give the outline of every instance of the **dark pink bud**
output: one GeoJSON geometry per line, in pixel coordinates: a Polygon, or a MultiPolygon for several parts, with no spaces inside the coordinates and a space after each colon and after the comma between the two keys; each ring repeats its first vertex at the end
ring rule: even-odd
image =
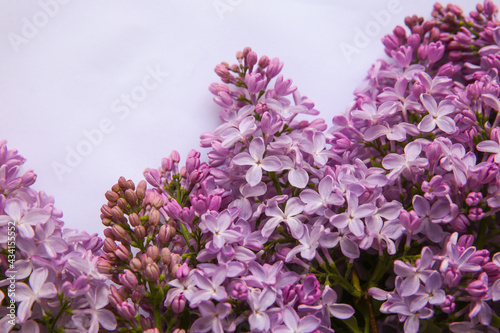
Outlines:
{"type": "Polygon", "coordinates": [[[172,258],[172,254],[170,250],[166,247],[163,247],[161,251],[161,260],[163,264],[168,265],[171,263],[172,258]]]}
{"type": "Polygon", "coordinates": [[[134,233],[139,239],[143,239],[147,236],[147,232],[145,227],[141,225],[135,228],[134,229],[134,233]]]}
{"type": "Polygon", "coordinates": [[[412,47],[413,50],[417,50],[420,45],[420,36],[417,34],[412,34],[408,37],[407,41],[408,45],[412,47]]]}
{"type": "Polygon", "coordinates": [[[435,43],[433,42],[428,45],[427,51],[428,59],[432,62],[436,62],[440,60],[443,56],[445,51],[445,46],[441,43],[443,42],[439,41],[435,43]]]}
{"type": "Polygon", "coordinates": [[[187,277],[190,271],[190,270],[189,266],[185,263],[184,263],[177,269],[176,274],[177,279],[181,280],[187,277]]]}
{"type": "Polygon", "coordinates": [[[140,225],[141,225],[140,217],[139,217],[137,213],[131,213],[129,216],[129,222],[131,226],[136,227],[140,225]]]}
{"type": "Polygon", "coordinates": [[[290,284],[290,285],[285,286],[282,291],[282,296],[284,304],[289,304],[293,302],[297,296],[297,292],[296,291],[295,286],[290,284]]]}
{"type": "Polygon", "coordinates": [[[148,219],[151,224],[155,226],[159,224],[161,218],[161,214],[157,209],[153,208],[149,213],[148,215],[148,219]]]}
{"type": "Polygon", "coordinates": [[[129,264],[132,271],[136,272],[140,272],[143,268],[141,261],[141,260],[135,257],[131,259],[129,264]]]}
{"type": "Polygon", "coordinates": [[[131,254],[129,250],[122,244],[118,244],[116,249],[114,252],[115,255],[120,259],[128,262],[131,258],[131,254]]]}
{"type": "Polygon", "coordinates": [[[109,274],[113,268],[111,264],[108,260],[103,258],[99,258],[97,265],[98,271],[105,274],[109,274]]]}
{"type": "Polygon", "coordinates": [[[134,207],[136,206],[138,198],[136,194],[133,190],[129,189],[128,188],[125,192],[125,197],[128,203],[134,207]]]}
{"type": "Polygon", "coordinates": [[[446,295],[446,298],[444,302],[440,306],[443,312],[448,313],[453,313],[455,310],[456,305],[454,301],[454,297],[450,295],[446,295]]]}
{"type": "Polygon", "coordinates": [[[471,206],[475,206],[479,204],[483,198],[483,196],[481,192],[470,192],[465,200],[467,205],[473,207],[471,206]]]}
{"type": "Polygon", "coordinates": [[[160,256],[160,252],[159,248],[155,245],[150,245],[146,250],[146,254],[155,261],[158,260],[159,256],[160,256]]]}
{"type": "Polygon", "coordinates": [[[480,250],[477,250],[469,259],[468,263],[472,263],[481,266],[485,265],[490,259],[490,253],[488,250],[484,249],[480,250]]]}
{"type": "Polygon", "coordinates": [[[169,233],[168,235],[167,225],[163,225],[159,228],[158,235],[158,242],[162,245],[167,245],[170,240],[169,233]]]}
{"type": "Polygon", "coordinates": [[[481,208],[477,207],[474,207],[469,210],[468,218],[473,221],[477,221],[482,219],[485,215],[485,214],[481,208]]]}
{"type": "Polygon", "coordinates": [[[259,60],[258,66],[262,68],[266,68],[269,64],[269,62],[270,62],[268,57],[264,55],[265,56],[262,56],[259,60]]]}
{"type": "Polygon", "coordinates": [[[116,306],[118,313],[125,319],[129,321],[135,322],[136,311],[134,305],[126,301],[124,301],[120,303],[116,306]]]}
{"type": "Polygon", "coordinates": [[[143,199],[144,199],[146,193],[147,185],[146,181],[142,180],[138,183],[137,187],[136,192],[138,199],[142,200],[143,199]]]}
{"type": "Polygon", "coordinates": [[[480,170],[478,179],[480,183],[485,184],[489,183],[490,182],[497,177],[499,172],[499,168],[497,164],[495,163],[487,162],[480,170]]]}
{"type": "Polygon", "coordinates": [[[111,228],[113,234],[118,241],[124,241],[128,243],[131,243],[132,240],[129,234],[128,233],[124,228],[119,225],[114,224],[111,228]]]}
{"type": "Polygon", "coordinates": [[[421,44],[418,49],[417,53],[418,59],[423,60],[425,60],[427,58],[428,52],[428,45],[424,44],[421,44]]]}
{"type": "Polygon", "coordinates": [[[251,51],[247,53],[246,59],[247,63],[250,67],[255,65],[257,63],[258,59],[256,52],[252,51],[251,51]]]}
{"type": "Polygon", "coordinates": [[[160,275],[160,271],[156,263],[151,263],[147,264],[145,271],[146,278],[151,281],[156,282],[158,281],[160,275]]]}
{"type": "Polygon", "coordinates": [[[138,282],[136,275],[132,272],[130,270],[126,269],[122,274],[119,274],[119,279],[122,285],[132,290],[136,289],[138,282]]]}
{"type": "Polygon", "coordinates": [[[116,244],[114,240],[108,237],[104,239],[103,246],[103,251],[107,253],[107,252],[111,252],[115,250],[116,248],[116,244]]]}
{"type": "MultiPolygon", "coordinates": [[[[466,290],[471,296],[481,298],[485,298],[488,294],[488,286],[481,280],[476,280],[472,282],[466,287],[466,290]]],[[[481,273],[484,274],[486,273],[481,273]]]]}
{"type": "Polygon", "coordinates": [[[175,313],[181,313],[183,312],[186,305],[186,299],[183,294],[179,294],[174,297],[174,298],[171,305],[172,307],[172,311],[175,313]]]}

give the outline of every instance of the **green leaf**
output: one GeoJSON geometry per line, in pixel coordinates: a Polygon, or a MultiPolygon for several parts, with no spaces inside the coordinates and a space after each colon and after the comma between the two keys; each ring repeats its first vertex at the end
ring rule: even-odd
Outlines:
{"type": "Polygon", "coordinates": [[[421,324],[420,327],[419,333],[441,333],[442,331],[435,323],[427,320],[421,320],[420,323],[421,324]]]}
{"type": "Polygon", "coordinates": [[[491,325],[495,327],[500,328],[500,317],[496,315],[493,314],[492,318],[491,325]]]}
{"type": "Polygon", "coordinates": [[[342,320],[351,330],[354,333],[362,333],[362,331],[360,330],[356,319],[355,316],[353,316],[348,319],[342,320]]]}

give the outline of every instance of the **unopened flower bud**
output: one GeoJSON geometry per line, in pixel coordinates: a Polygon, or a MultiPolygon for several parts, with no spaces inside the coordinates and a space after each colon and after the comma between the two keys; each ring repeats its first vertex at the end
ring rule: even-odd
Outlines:
{"type": "Polygon", "coordinates": [[[163,247],[161,251],[161,260],[163,264],[168,265],[171,263],[172,255],[171,251],[166,247],[163,247]]]}
{"type": "Polygon", "coordinates": [[[142,180],[138,183],[137,187],[136,192],[138,199],[142,200],[145,196],[146,191],[147,187],[147,185],[146,181],[142,180]]]}
{"type": "Polygon", "coordinates": [[[138,281],[136,275],[131,271],[127,269],[121,274],[119,274],[119,279],[123,286],[124,286],[132,290],[136,289],[138,285],[138,281]]]}
{"type": "Polygon", "coordinates": [[[129,250],[122,244],[118,244],[116,249],[114,252],[115,255],[120,259],[128,262],[131,258],[131,254],[129,250]]]}
{"type": "Polygon", "coordinates": [[[167,245],[170,240],[169,234],[168,233],[168,229],[167,225],[163,225],[159,228],[158,235],[158,242],[162,245],[167,245]]]}
{"type": "Polygon", "coordinates": [[[440,306],[443,312],[448,313],[453,313],[455,310],[456,305],[454,301],[454,297],[450,295],[446,295],[446,298],[444,302],[440,306]]]}
{"type": "Polygon", "coordinates": [[[157,209],[153,208],[149,213],[148,215],[148,219],[151,225],[155,226],[159,224],[161,218],[161,214],[157,209]]]}
{"type": "Polygon", "coordinates": [[[147,235],[147,232],[145,227],[141,225],[137,227],[133,229],[133,231],[136,236],[140,239],[144,239],[147,235]]]}
{"type": "Polygon", "coordinates": [[[119,194],[113,191],[109,191],[109,189],[105,194],[105,196],[108,201],[115,202],[118,200],[119,196],[119,194]]]}
{"type": "Polygon", "coordinates": [[[127,183],[126,179],[122,176],[118,179],[118,183],[117,183],[119,187],[123,190],[125,190],[127,187],[127,183]]]}
{"type": "Polygon", "coordinates": [[[129,265],[132,271],[136,272],[140,272],[143,268],[141,261],[141,260],[136,257],[130,260],[129,265]]]}
{"type": "Polygon", "coordinates": [[[159,258],[160,254],[159,248],[155,245],[150,245],[146,250],[146,254],[155,261],[159,258]]]}
{"type": "Polygon", "coordinates": [[[129,222],[131,226],[136,227],[140,225],[141,225],[140,217],[139,217],[137,213],[134,212],[129,215],[129,222]]]}
{"type": "Polygon", "coordinates": [[[256,64],[258,60],[258,57],[256,53],[257,52],[251,51],[247,54],[246,59],[247,63],[250,67],[255,65],[256,64]]]}
{"type": "Polygon", "coordinates": [[[175,274],[177,278],[178,279],[180,280],[186,278],[188,275],[190,271],[190,269],[186,262],[177,269],[175,274]]]}
{"type": "Polygon", "coordinates": [[[136,194],[133,190],[129,189],[128,188],[125,192],[125,197],[128,203],[132,206],[136,206],[138,198],[136,194]]]}
{"type": "Polygon", "coordinates": [[[103,246],[103,251],[107,253],[108,252],[110,252],[116,250],[116,244],[114,240],[108,237],[104,239],[103,246]]]}
{"type": "MultiPolygon", "coordinates": [[[[129,204],[125,198],[119,198],[117,201],[117,207],[113,207],[115,208],[119,208],[118,207],[123,211],[127,211],[129,208],[129,204]]],[[[121,222],[122,220],[123,219],[118,220],[117,218],[116,220],[121,222]]]]}
{"type": "MultiPolygon", "coordinates": [[[[481,280],[476,280],[472,282],[466,287],[466,290],[471,296],[479,298],[483,298],[487,296],[488,294],[488,286],[481,280]]],[[[486,273],[482,273],[481,275],[485,274],[486,273]]]]}
{"type": "Polygon", "coordinates": [[[112,216],[112,209],[107,205],[103,205],[101,208],[102,217],[103,216],[107,218],[111,218],[112,216]]]}
{"type": "Polygon", "coordinates": [[[122,301],[124,302],[119,303],[116,308],[119,314],[125,319],[129,321],[135,322],[135,318],[136,312],[134,305],[126,301],[122,301]]]}
{"type": "Polygon", "coordinates": [[[99,258],[97,262],[97,268],[99,272],[105,274],[109,274],[113,268],[111,264],[108,260],[103,258],[99,258]]]}
{"type": "Polygon", "coordinates": [[[172,307],[172,311],[175,313],[182,313],[184,310],[186,303],[186,299],[184,295],[183,294],[179,294],[174,297],[174,298],[171,305],[172,307]]]}
{"type": "Polygon", "coordinates": [[[111,228],[113,234],[117,241],[124,241],[128,243],[130,243],[132,240],[129,234],[128,233],[122,226],[114,224],[111,228]]]}
{"type": "Polygon", "coordinates": [[[160,271],[156,263],[149,263],[146,267],[145,272],[146,278],[151,281],[156,281],[158,280],[160,275],[160,271]]]}
{"type": "Polygon", "coordinates": [[[163,197],[157,196],[152,202],[152,206],[157,209],[159,209],[163,207],[164,206],[164,202],[162,198],[163,197]]]}

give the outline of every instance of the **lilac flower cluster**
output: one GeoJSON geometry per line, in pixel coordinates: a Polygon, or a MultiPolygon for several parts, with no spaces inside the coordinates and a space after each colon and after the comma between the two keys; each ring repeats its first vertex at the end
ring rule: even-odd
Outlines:
{"type": "Polygon", "coordinates": [[[60,332],[66,330],[76,332],[98,332],[100,327],[109,330],[116,329],[116,320],[112,312],[104,308],[108,303],[109,288],[106,284],[107,277],[98,271],[97,262],[101,253],[102,240],[96,236],[70,229],[63,229],[62,214],[54,205],[53,198],[29,187],[36,181],[36,175],[30,170],[22,173],[21,169],[25,159],[13,150],[8,150],[5,141],[0,141],[0,302],[2,306],[0,310],[0,331],[5,332],[17,331],[24,332],[60,332]]]}
{"type": "Polygon", "coordinates": [[[22,158],[4,148],[0,151],[1,229],[14,219],[19,227],[19,265],[30,266],[31,277],[21,276],[17,329],[43,324],[57,326],[62,317],[72,315],[71,329],[97,331],[99,323],[107,331],[148,332],[329,332],[349,330],[353,332],[500,332],[500,256],[499,249],[500,169],[500,27],[494,2],[487,0],[467,16],[458,6],[435,4],[431,21],[414,15],[382,40],[390,59],[377,61],[344,113],[334,116],[330,127],[318,115],[313,103],[280,74],[283,64],[278,58],[259,57],[248,47],[236,54],[237,64],[220,63],[214,70],[224,83],[209,86],[220,109],[221,124],[214,132],[201,134],[201,147],[208,149],[206,161],[193,149],[182,166],[178,151],[163,159],[158,169],[147,169],[139,184],[121,177],[106,195],[107,202],[101,209],[105,240],[101,243],[93,237],[61,231],[60,213],[53,209],[52,202],[28,188],[34,178],[31,172],[15,177],[22,158]],[[109,292],[102,278],[111,278],[109,292]]]}

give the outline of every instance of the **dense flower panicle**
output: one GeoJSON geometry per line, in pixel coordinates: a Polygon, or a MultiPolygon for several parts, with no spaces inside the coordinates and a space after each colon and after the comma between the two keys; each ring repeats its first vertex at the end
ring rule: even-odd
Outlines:
{"type": "MultiPolygon", "coordinates": [[[[173,151],[157,169],[145,169],[144,180],[137,183],[122,177],[104,194],[107,202],[101,209],[105,240],[61,229],[60,213],[46,195],[28,189],[36,177],[31,171],[16,176],[24,159],[0,142],[0,228],[6,233],[9,223],[18,225],[17,257],[20,296],[16,329],[47,325],[62,325],[56,312],[73,317],[67,329],[142,332],[306,332],[362,331],[416,333],[420,330],[458,332],[499,331],[500,256],[498,252],[500,197],[500,83],[500,23],[496,20],[497,7],[487,0],[466,16],[458,6],[435,4],[431,21],[414,15],[382,40],[389,59],[376,61],[345,112],[334,116],[330,127],[318,115],[313,103],[280,73],[284,64],[277,58],[260,57],[248,47],[236,54],[237,64],[221,63],[214,70],[223,82],[208,87],[220,109],[221,126],[201,136],[201,147],[208,149],[206,162],[199,151],[191,150],[182,165],[179,152],[173,151]],[[111,281],[109,288],[102,281],[108,277],[111,281]]],[[[3,247],[2,272],[7,275],[7,247],[3,247]]]]}
{"type": "Polygon", "coordinates": [[[16,308],[15,317],[7,306],[0,307],[0,315],[4,318],[0,323],[0,331],[5,332],[22,330],[31,332],[46,331],[48,327],[58,330],[98,332],[100,327],[111,330],[116,329],[116,319],[109,310],[104,309],[108,303],[109,288],[106,284],[107,276],[99,272],[97,262],[101,253],[102,241],[98,236],[63,228],[62,214],[54,205],[54,200],[43,192],[38,192],[30,188],[37,177],[30,171],[21,174],[21,167],[25,160],[13,150],[8,150],[4,140],[0,145],[0,176],[0,211],[0,248],[1,254],[0,277],[0,299],[8,305],[11,292],[15,294],[16,308]]]}

